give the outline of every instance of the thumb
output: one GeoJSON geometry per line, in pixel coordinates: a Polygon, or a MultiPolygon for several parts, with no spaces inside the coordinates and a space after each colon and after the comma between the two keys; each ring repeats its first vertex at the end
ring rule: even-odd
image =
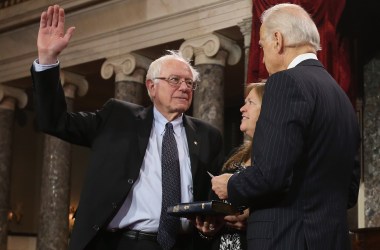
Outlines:
{"type": "Polygon", "coordinates": [[[70,40],[75,30],[75,27],[72,27],[68,28],[65,35],[64,34],[64,39],[68,41],[67,42],[70,40]]]}

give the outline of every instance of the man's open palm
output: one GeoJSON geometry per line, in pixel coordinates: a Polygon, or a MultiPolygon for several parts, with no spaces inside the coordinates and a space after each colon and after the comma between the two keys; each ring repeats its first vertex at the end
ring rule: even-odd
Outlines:
{"type": "Polygon", "coordinates": [[[65,20],[65,16],[64,9],[59,7],[58,5],[54,5],[49,7],[47,11],[41,14],[40,25],[37,42],[38,51],[40,64],[51,64],[56,63],[58,55],[66,48],[73,33],[75,28],[71,27],[67,29],[66,34],[64,28],[65,20]]]}

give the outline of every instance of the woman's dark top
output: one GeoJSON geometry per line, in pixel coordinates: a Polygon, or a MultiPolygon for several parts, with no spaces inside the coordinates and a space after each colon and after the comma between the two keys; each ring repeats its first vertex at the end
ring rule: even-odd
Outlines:
{"type": "MultiPolygon", "coordinates": [[[[213,244],[212,245],[212,250],[246,250],[247,248],[246,230],[239,230],[226,226],[225,226],[214,240],[213,244]]],[[[246,168],[240,163],[235,163],[233,169],[233,171],[229,170],[226,171],[222,171],[222,173],[233,173],[242,171],[246,168]]]]}

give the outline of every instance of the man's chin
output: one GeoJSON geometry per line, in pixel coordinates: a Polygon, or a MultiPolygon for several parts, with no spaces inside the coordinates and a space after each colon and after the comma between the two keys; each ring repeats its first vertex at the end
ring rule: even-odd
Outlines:
{"type": "Polygon", "coordinates": [[[189,105],[177,105],[174,109],[175,112],[184,113],[189,109],[189,105]]]}

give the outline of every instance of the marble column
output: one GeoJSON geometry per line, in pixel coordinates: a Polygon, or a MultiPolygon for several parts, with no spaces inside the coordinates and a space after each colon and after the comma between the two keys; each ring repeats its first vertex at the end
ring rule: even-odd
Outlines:
{"type": "Polygon", "coordinates": [[[241,57],[241,49],[233,40],[218,34],[210,34],[186,40],[181,46],[180,50],[185,57],[190,59],[194,56],[195,58],[194,63],[200,74],[200,82],[198,88],[194,91],[193,108],[193,116],[201,119],[212,124],[220,130],[223,135],[224,128],[224,71],[226,63],[232,65],[237,64],[241,57]]]}
{"type": "Polygon", "coordinates": [[[370,61],[364,67],[364,79],[363,116],[363,137],[362,141],[363,145],[364,177],[364,185],[365,189],[364,193],[365,197],[365,227],[379,227],[380,225],[380,175],[380,56],[379,54],[370,61]]]}
{"type": "Polygon", "coordinates": [[[27,103],[27,96],[24,91],[16,88],[0,85],[0,250],[7,250],[8,217],[8,212],[11,212],[10,201],[11,162],[12,152],[12,136],[14,124],[14,113],[16,105],[20,108],[24,108],[27,103]]]}
{"type": "MultiPolygon", "coordinates": [[[[37,245],[37,249],[42,250],[66,250],[68,246],[69,230],[70,185],[71,151],[71,146],[70,144],[50,135],[45,135],[44,142],[43,163],[42,167],[41,190],[41,197],[37,245]]],[[[68,112],[73,110],[73,101],[76,95],[83,95],[87,93],[88,88],[88,84],[84,77],[80,75],[65,71],[61,71],[61,80],[66,98],[68,112]]]]}
{"type": "Polygon", "coordinates": [[[244,70],[245,74],[244,83],[247,84],[247,77],[248,71],[247,73],[248,67],[249,53],[251,41],[252,22],[252,18],[250,16],[249,18],[243,19],[243,21],[237,24],[240,28],[240,30],[244,37],[244,52],[245,68],[244,66],[245,72],[244,70]]]}
{"type": "Polygon", "coordinates": [[[121,100],[137,104],[142,105],[144,101],[144,96],[146,92],[145,83],[145,78],[146,72],[151,62],[151,60],[138,54],[131,53],[107,59],[103,64],[101,70],[101,74],[104,79],[109,79],[115,73],[115,98],[121,100]]]}

